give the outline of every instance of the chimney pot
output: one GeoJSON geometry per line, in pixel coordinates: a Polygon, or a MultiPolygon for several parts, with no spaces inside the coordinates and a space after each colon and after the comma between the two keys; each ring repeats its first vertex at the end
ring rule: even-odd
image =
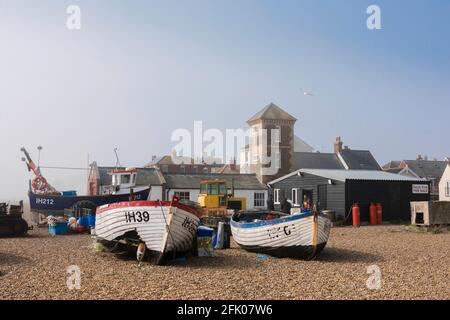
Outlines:
{"type": "Polygon", "coordinates": [[[343,143],[343,142],[340,136],[336,137],[336,140],[334,144],[334,153],[338,153],[342,151],[343,143]]]}

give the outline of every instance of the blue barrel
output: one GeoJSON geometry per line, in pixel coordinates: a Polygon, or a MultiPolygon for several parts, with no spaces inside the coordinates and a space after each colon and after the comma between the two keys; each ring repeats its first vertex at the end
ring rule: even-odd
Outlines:
{"type": "Polygon", "coordinates": [[[90,227],[95,227],[96,216],[94,215],[89,215],[88,217],[87,215],[88,225],[90,227]]]}
{"type": "Polygon", "coordinates": [[[78,224],[83,227],[88,227],[89,225],[89,223],[88,216],[81,216],[78,221],[78,224]]]}

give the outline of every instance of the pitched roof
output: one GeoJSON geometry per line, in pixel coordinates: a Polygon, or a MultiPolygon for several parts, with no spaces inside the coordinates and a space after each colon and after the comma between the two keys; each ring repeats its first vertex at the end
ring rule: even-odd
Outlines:
{"type": "Polygon", "coordinates": [[[339,153],[345,163],[348,167],[348,169],[361,170],[382,170],[380,166],[373,156],[370,151],[364,150],[354,150],[346,149],[348,150],[343,150],[339,153]]]}
{"type": "MultiPolygon", "coordinates": [[[[138,186],[161,185],[165,182],[162,176],[156,169],[152,168],[137,168],[136,184],[138,186]]],[[[98,167],[99,177],[99,184],[105,186],[112,184],[112,179],[111,172],[117,167],[98,167]]],[[[121,170],[126,169],[123,167],[121,168],[116,168],[121,170]]]]}
{"type": "Polygon", "coordinates": [[[155,159],[151,162],[144,166],[145,167],[151,167],[165,165],[195,165],[193,166],[198,165],[214,167],[221,167],[224,165],[220,163],[196,163],[194,159],[189,157],[178,157],[176,158],[179,163],[175,163],[171,155],[164,155],[166,156],[159,157],[155,159]]]}
{"type": "Polygon", "coordinates": [[[301,169],[296,171],[273,181],[269,182],[269,184],[273,184],[277,182],[281,181],[289,177],[296,175],[300,172],[301,173],[309,174],[322,177],[328,179],[344,182],[347,180],[355,180],[390,181],[425,181],[425,180],[407,176],[404,176],[383,171],[371,170],[348,170],[340,169],[336,170],[330,169],[301,169]]]}
{"type": "Polygon", "coordinates": [[[294,136],[294,152],[312,152],[314,151],[314,147],[313,147],[307,143],[302,139],[295,135],[294,136]]]}
{"type": "Polygon", "coordinates": [[[264,190],[268,188],[264,184],[260,183],[255,174],[196,174],[192,175],[178,174],[163,174],[166,181],[166,188],[177,189],[200,189],[200,181],[205,180],[221,179],[225,180],[228,188],[231,188],[233,182],[235,189],[252,190],[264,190]]]}
{"type": "Polygon", "coordinates": [[[445,170],[447,163],[446,161],[428,160],[404,160],[403,162],[415,173],[419,176],[423,178],[431,177],[435,177],[440,178],[445,170]]]}
{"type": "Polygon", "coordinates": [[[391,169],[393,169],[402,168],[400,167],[401,161],[391,161],[386,164],[382,166],[384,167],[381,167],[386,170],[391,169]]]}
{"type": "Polygon", "coordinates": [[[296,121],[297,119],[292,116],[285,111],[281,108],[273,103],[271,103],[257,113],[246,122],[253,122],[253,121],[262,119],[267,120],[285,120],[296,121]]]}
{"type": "Polygon", "coordinates": [[[294,170],[303,169],[344,169],[344,167],[338,158],[336,154],[332,153],[322,153],[300,152],[294,152],[293,168],[294,170]]]}

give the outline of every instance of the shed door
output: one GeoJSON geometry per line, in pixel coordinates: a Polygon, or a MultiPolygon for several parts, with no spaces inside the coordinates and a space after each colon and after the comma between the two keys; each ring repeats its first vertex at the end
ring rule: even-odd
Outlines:
{"type": "Polygon", "coordinates": [[[323,210],[327,209],[327,185],[319,185],[318,188],[318,208],[319,210],[323,210]]]}

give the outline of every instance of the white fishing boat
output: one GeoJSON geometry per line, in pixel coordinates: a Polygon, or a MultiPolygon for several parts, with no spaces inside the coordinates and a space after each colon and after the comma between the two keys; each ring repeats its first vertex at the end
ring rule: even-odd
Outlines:
{"type": "MultiPolygon", "coordinates": [[[[144,243],[146,249],[159,253],[157,263],[162,264],[166,256],[189,252],[193,249],[194,239],[196,239],[197,229],[200,222],[199,215],[196,208],[180,203],[178,198],[174,197],[172,201],[137,201],[117,203],[102,206],[97,208],[95,232],[99,241],[108,242],[127,241],[138,245],[144,243]]],[[[142,251],[138,254],[142,257],[142,251]]],[[[138,250],[143,251],[140,247],[138,250]]]]}
{"type": "Polygon", "coordinates": [[[294,257],[306,259],[314,259],[325,247],[329,237],[331,222],[329,218],[320,213],[309,211],[292,215],[284,215],[279,213],[269,212],[242,212],[234,214],[231,220],[231,229],[233,238],[240,246],[248,251],[262,253],[278,257],[294,257]]]}

